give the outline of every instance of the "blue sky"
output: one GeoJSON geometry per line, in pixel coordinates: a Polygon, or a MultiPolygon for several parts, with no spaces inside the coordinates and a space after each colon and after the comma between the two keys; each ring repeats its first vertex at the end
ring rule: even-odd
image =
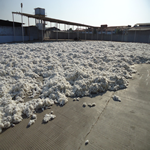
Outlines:
{"type": "MultiPolygon", "coordinates": [[[[95,26],[99,26],[102,24],[108,24],[108,26],[128,25],[132,25],[132,26],[137,23],[146,23],[150,22],[150,0],[52,0],[0,0],[0,19],[8,20],[12,20],[12,11],[17,11],[17,12],[21,11],[20,4],[22,1],[23,5],[23,12],[31,14],[34,14],[34,8],[38,7],[45,8],[46,14],[49,17],[59,19],[76,22],[95,26]]],[[[19,15],[15,15],[15,21],[21,22],[21,18],[19,15]]],[[[34,25],[35,21],[34,19],[30,19],[30,24],[34,25]]],[[[24,17],[24,22],[26,26],[27,24],[27,17],[24,17]]],[[[50,25],[48,22],[48,26],[50,25]]]]}

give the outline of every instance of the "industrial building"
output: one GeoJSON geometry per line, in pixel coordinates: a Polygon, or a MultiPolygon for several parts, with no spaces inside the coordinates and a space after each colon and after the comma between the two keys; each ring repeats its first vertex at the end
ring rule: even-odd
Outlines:
{"type": "Polygon", "coordinates": [[[134,42],[137,42],[150,43],[150,23],[138,23],[134,25],[134,27],[128,30],[128,36],[133,38],[131,39],[134,39],[134,42]]]}
{"type": "MultiPolygon", "coordinates": [[[[14,36],[13,27],[13,23],[12,21],[4,20],[0,20],[0,43],[11,42],[13,41],[14,36]]],[[[16,22],[14,22],[15,26],[16,33],[17,37],[16,36],[16,41],[20,41],[19,40],[22,36],[21,29],[22,23],[16,22]]]]}
{"type": "Polygon", "coordinates": [[[73,39],[90,40],[101,40],[112,41],[133,42],[140,42],[149,43],[150,41],[150,23],[142,24],[137,24],[136,23],[134,27],[129,26],[131,25],[125,26],[110,26],[110,27],[106,24],[104,24],[98,27],[99,26],[93,26],[80,23],[72,22],[58,19],[50,18],[45,15],[45,9],[43,8],[39,8],[39,7],[34,9],[35,13],[34,15],[32,14],[23,13],[19,12],[12,12],[13,20],[13,22],[10,21],[0,20],[0,43],[14,42],[37,41],[49,40],[54,39],[52,40],[64,39],[75,40],[73,39]],[[24,16],[28,18],[28,26],[23,26],[23,23],[19,23],[14,21],[14,15],[19,15],[24,16]],[[30,19],[35,19],[35,26],[30,26],[30,19]],[[60,31],[60,25],[64,24],[64,29],[60,31]],[[50,22],[50,27],[45,27],[47,22],[50,22]],[[55,24],[55,26],[51,26],[51,23],[55,24]],[[73,28],[76,27],[75,29],[73,28]]]}

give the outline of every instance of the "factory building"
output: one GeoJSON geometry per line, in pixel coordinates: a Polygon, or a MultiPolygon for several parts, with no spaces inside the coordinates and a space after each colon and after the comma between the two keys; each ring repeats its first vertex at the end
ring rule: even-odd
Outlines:
{"type": "Polygon", "coordinates": [[[79,23],[62,20],[47,17],[45,14],[45,9],[43,8],[39,8],[39,7],[34,9],[35,12],[34,15],[20,12],[12,12],[13,19],[13,23],[12,21],[0,20],[0,43],[15,42],[22,42],[39,40],[42,41],[46,39],[51,40],[51,39],[56,40],[60,39],[77,40],[101,40],[112,41],[133,42],[139,42],[150,43],[150,23],[142,24],[137,24],[133,27],[129,26],[112,26],[110,27],[106,24],[104,24],[98,27],[99,26],[93,26],[79,23]],[[22,27],[23,23],[15,22],[14,17],[16,14],[28,18],[28,26],[23,26],[22,27]],[[29,23],[30,18],[35,20],[35,26],[30,26],[30,21],[29,23]],[[64,25],[64,29],[60,30],[60,24],[64,25]],[[50,27],[46,27],[46,23],[50,23],[50,27]],[[51,23],[56,24],[53,26],[51,26],[51,23]]]}

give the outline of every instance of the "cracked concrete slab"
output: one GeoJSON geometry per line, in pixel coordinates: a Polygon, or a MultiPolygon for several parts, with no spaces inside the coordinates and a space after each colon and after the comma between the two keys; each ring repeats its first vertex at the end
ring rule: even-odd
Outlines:
{"type": "Polygon", "coordinates": [[[23,119],[23,121],[15,126],[14,128],[10,128],[4,131],[0,136],[0,149],[36,149],[71,150],[78,150],[76,149],[86,150],[117,149],[150,149],[150,143],[149,145],[150,137],[150,121],[149,117],[150,113],[150,90],[149,85],[150,78],[147,70],[150,70],[150,65],[143,64],[141,65],[136,65],[137,72],[129,82],[129,87],[125,89],[114,92],[106,91],[108,92],[97,95],[93,95],[92,97],[83,97],[78,101],[74,101],[70,97],[68,102],[65,106],[61,107],[56,105],[52,106],[51,109],[44,110],[44,112],[37,113],[37,120],[33,126],[27,128],[28,121],[29,123],[29,118],[23,119]],[[46,113],[50,113],[52,110],[57,117],[53,120],[45,124],[42,123],[43,118],[46,113]],[[90,103],[96,103],[96,107],[88,107],[90,106],[83,107],[83,102],[90,103]],[[121,102],[114,101],[111,97],[115,94],[121,98],[121,102]],[[85,145],[85,140],[89,140],[89,144],[85,145]],[[145,81],[149,82],[147,85],[145,81]]]}

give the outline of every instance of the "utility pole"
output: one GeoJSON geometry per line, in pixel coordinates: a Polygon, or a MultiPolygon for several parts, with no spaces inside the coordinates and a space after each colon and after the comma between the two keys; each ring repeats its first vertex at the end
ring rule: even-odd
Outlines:
{"type": "MultiPolygon", "coordinates": [[[[22,39],[24,43],[24,37],[23,24],[23,18],[22,14],[21,14],[22,26],[22,39]]],[[[22,13],[23,2],[22,4],[21,2],[21,13],[22,13]]]]}
{"type": "Polygon", "coordinates": [[[15,29],[14,18],[14,14],[12,13],[13,22],[13,26],[14,38],[14,43],[15,41],[15,29]]]}

